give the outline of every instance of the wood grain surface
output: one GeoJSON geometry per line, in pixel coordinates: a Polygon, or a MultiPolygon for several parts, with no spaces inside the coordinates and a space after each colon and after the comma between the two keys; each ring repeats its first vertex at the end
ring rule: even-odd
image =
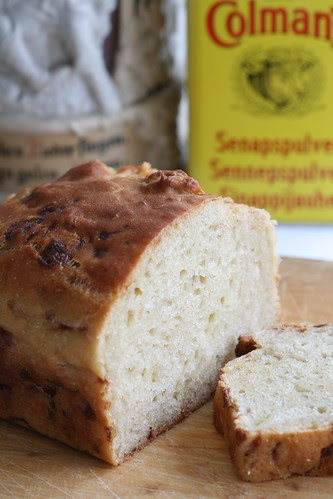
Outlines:
{"type": "MultiPolygon", "coordinates": [[[[212,406],[211,401],[186,420],[159,437],[144,449],[118,468],[111,467],[106,464],[52,440],[30,431],[0,421],[0,498],[99,498],[156,496],[189,497],[247,497],[266,498],[279,497],[284,498],[333,497],[333,477],[324,478],[294,477],[284,480],[254,484],[242,483],[234,475],[223,437],[215,431],[212,421],[212,406]]],[[[333,321],[333,264],[308,260],[284,259],[281,266],[281,279],[282,322],[293,321],[320,323],[333,321]]]]}

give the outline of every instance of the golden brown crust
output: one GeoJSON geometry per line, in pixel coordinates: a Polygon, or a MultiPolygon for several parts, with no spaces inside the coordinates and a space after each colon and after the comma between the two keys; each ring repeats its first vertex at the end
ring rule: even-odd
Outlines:
{"type": "MultiPolygon", "coordinates": [[[[82,340],[88,350],[95,339],[96,332],[110,304],[126,287],[126,279],[147,246],[163,229],[177,218],[197,205],[215,197],[203,194],[197,183],[182,172],[158,172],[145,163],[140,167],[126,167],[118,173],[97,160],[74,168],[56,182],[24,190],[0,204],[0,273],[1,293],[0,308],[1,326],[36,347],[36,334],[41,335],[40,341],[55,341],[59,351],[64,351],[67,336],[75,351],[80,352],[82,340]]],[[[70,361],[87,368],[86,361],[74,352],[70,361]]]]}
{"type": "Polygon", "coordinates": [[[157,171],[146,177],[141,184],[145,192],[158,193],[168,193],[177,192],[180,194],[188,194],[190,193],[198,195],[202,195],[204,193],[197,181],[192,178],[187,176],[186,173],[180,170],[173,171],[157,171]]]}
{"type": "Polygon", "coordinates": [[[322,476],[333,473],[333,426],[294,433],[277,434],[245,431],[237,426],[236,411],[228,390],[220,379],[214,399],[214,419],[217,430],[223,434],[228,446],[234,467],[237,474],[241,479],[254,482],[274,479],[285,478],[293,474],[317,476],[322,476]]]}
{"type": "Polygon", "coordinates": [[[105,414],[106,404],[102,397],[107,382],[85,371],[66,368],[52,372],[36,359],[28,358],[20,353],[15,341],[10,334],[2,329],[0,336],[0,365],[0,417],[37,431],[68,444],[76,448],[90,453],[107,461],[111,461],[110,446],[112,439],[112,429],[108,426],[105,414]]]}
{"type": "Polygon", "coordinates": [[[62,279],[73,287],[78,281],[82,292],[109,293],[115,291],[123,281],[145,247],[164,227],[193,206],[203,201],[202,191],[192,185],[195,181],[182,172],[154,172],[142,178],[135,168],[131,168],[132,174],[117,174],[111,169],[96,161],[73,168],[56,182],[23,191],[0,205],[1,265],[15,258],[15,265],[10,267],[12,279],[26,269],[35,275],[39,282],[47,287],[47,292],[54,296],[53,289],[48,288],[49,274],[62,274],[62,279]]]}

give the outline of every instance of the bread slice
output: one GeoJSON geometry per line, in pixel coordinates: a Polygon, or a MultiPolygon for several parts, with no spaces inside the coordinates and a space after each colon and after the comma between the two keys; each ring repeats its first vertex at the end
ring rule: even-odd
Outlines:
{"type": "Polygon", "coordinates": [[[214,401],[214,411],[216,428],[225,435],[236,472],[241,479],[249,481],[260,481],[287,477],[292,474],[304,474],[318,476],[333,474],[333,325],[323,325],[313,326],[307,325],[295,326],[291,325],[265,330],[248,337],[241,337],[235,351],[241,357],[231,361],[222,369],[214,401]]]}
{"type": "Polygon", "coordinates": [[[277,273],[274,226],[265,211],[234,204],[230,200],[204,194],[197,183],[181,171],[155,171],[146,164],[116,171],[95,161],[74,168],[56,182],[20,192],[0,205],[0,417],[25,425],[116,464],[205,402],[215,392],[219,367],[232,355],[239,329],[251,332],[272,323],[278,310],[277,273]]]}

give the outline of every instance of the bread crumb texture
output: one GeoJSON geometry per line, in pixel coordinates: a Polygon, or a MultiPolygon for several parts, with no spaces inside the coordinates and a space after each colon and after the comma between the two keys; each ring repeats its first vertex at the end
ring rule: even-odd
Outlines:
{"type": "Polygon", "coordinates": [[[294,326],[290,325],[263,331],[246,338],[241,337],[236,350],[244,355],[230,362],[222,369],[214,403],[216,427],[224,433],[229,445],[236,469],[242,479],[254,481],[285,477],[293,473],[319,475],[333,473],[333,325],[310,326],[306,325],[294,326]],[[246,350],[251,345],[252,351],[246,350]]]}

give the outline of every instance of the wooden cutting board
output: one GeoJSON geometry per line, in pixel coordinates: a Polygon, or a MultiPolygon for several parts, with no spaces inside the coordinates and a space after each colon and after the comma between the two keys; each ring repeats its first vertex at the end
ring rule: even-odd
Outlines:
{"type": "MultiPolygon", "coordinates": [[[[254,484],[243,483],[233,473],[228,453],[222,436],[215,431],[212,421],[212,403],[210,402],[176,427],[162,435],[120,467],[115,468],[52,440],[27,430],[0,421],[0,498],[64,498],[84,498],[141,497],[145,495],[227,497],[242,497],[247,496],[259,498],[284,497],[290,498],[333,497],[333,477],[325,478],[294,477],[284,480],[254,484]]],[[[282,321],[305,321],[317,323],[333,321],[333,264],[300,259],[284,259],[281,266],[282,321]]]]}

